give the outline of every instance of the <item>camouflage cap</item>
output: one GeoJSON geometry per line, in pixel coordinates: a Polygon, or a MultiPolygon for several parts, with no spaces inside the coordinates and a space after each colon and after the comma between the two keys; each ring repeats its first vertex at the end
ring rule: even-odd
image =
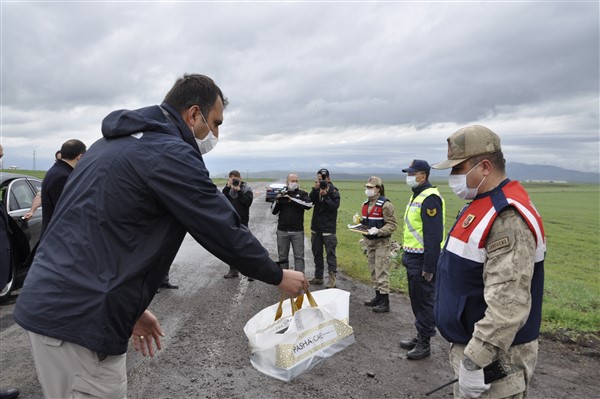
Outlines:
{"type": "Polygon", "coordinates": [[[371,176],[373,177],[370,177],[365,185],[367,187],[374,187],[378,186],[381,187],[382,185],[382,179],[376,176],[371,176]]]}
{"type": "Polygon", "coordinates": [[[480,125],[472,125],[461,129],[452,134],[447,140],[448,144],[448,159],[432,166],[435,169],[447,169],[455,166],[470,158],[482,155],[495,153],[501,151],[500,137],[489,129],[480,125]]]}

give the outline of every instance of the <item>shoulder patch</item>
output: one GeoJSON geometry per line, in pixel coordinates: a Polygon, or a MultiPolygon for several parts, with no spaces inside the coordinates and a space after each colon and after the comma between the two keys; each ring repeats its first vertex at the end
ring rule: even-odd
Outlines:
{"type": "Polygon", "coordinates": [[[475,219],[475,215],[471,214],[467,215],[463,222],[462,227],[466,229],[475,219]]]}
{"type": "Polygon", "coordinates": [[[502,248],[507,247],[510,245],[510,241],[509,237],[504,237],[490,243],[486,246],[486,251],[489,253],[498,250],[502,248]]]}
{"type": "Polygon", "coordinates": [[[426,209],[426,212],[429,217],[434,217],[437,213],[437,208],[432,208],[434,209],[426,209]]]}

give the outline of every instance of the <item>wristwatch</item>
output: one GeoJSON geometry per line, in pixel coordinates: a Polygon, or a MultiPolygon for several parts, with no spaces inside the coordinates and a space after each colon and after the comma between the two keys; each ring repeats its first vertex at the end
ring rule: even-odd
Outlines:
{"type": "Polygon", "coordinates": [[[473,371],[481,369],[481,367],[480,367],[468,357],[466,356],[464,356],[462,363],[466,370],[473,371]]]}

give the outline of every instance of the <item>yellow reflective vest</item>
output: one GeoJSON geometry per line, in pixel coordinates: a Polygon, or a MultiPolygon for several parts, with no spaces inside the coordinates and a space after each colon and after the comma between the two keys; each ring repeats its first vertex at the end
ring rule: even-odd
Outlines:
{"type": "MultiPolygon", "coordinates": [[[[405,252],[412,253],[424,253],[423,223],[421,216],[421,210],[423,202],[429,195],[437,195],[442,200],[442,218],[445,232],[445,202],[443,198],[436,187],[431,187],[424,190],[409,202],[406,208],[404,216],[403,248],[405,252]]],[[[445,236],[440,243],[441,249],[445,242],[445,236]]]]}

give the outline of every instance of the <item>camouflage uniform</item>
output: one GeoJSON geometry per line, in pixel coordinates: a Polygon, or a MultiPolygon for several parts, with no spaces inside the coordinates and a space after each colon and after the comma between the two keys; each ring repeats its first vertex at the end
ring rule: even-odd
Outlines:
{"type": "MultiPolygon", "coordinates": [[[[371,278],[374,283],[375,290],[382,294],[390,294],[389,283],[390,262],[391,242],[391,234],[397,229],[397,223],[395,213],[395,208],[391,202],[387,201],[382,206],[385,225],[379,229],[378,235],[384,237],[373,239],[365,239],[367,250],[367,254],[368,262],[371,273],[371,278]]],[[[369,211],[375,203],[379,197],[376,197],[369,200],[369,211]]]]}
{"type": "MultiPolygon", "coordinates": [[[[478,365],[486,365],[499,358],[508,372],[508,376],[491,384],[491,388],[479,398],[525,398],[528,384],[531,379],[537,361],[538,347],[538,339],[519,345],[511,346],[516,333],[525,323],[529,315],[531,304],[530,287],[534,269],[535,238],[525,221],[514,208],[508,208],[499,214],[493,224],[486,242],[488,257],[485,263],[483,278],[485,286],[484,295],[488,307],[484,318],[476,323],[472,338],[467,345],[453,344],[450,351],[450,360],[457,378],[461,360],[465,355],[478,365]]],[[[454,398],[464,398],[459,394],[458,384],[454,384],[454,398]]]]}

